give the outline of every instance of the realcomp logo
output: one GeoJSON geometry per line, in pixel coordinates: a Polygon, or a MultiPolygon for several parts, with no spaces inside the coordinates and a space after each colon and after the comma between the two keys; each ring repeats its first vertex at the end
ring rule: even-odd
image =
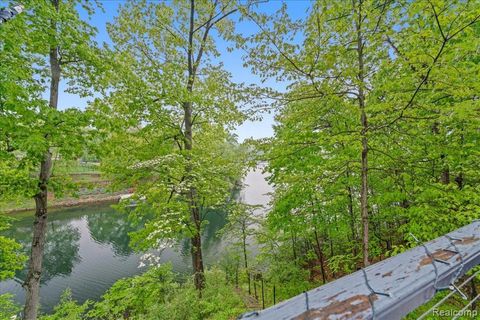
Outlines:
{"type": "Polygon", "coordinates": [[[474,318],[478,315],[478,311],[476,310],[464,310],[444,309],[443,310],[437,309],[433,309],[433,310],[432,314],[436,316],[443,317],[450,317],[448,318],[456,317],[454,318],[465,317],[474,318]]]}

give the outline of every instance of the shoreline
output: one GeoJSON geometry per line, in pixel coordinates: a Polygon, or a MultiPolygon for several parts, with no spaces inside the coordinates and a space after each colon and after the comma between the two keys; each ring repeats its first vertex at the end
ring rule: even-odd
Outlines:
{"type": "MultiPolygon", "coordinates": [[[[95,195],[81,198],[77,198],[61,200],[53,203],[48,206],[49,209],[61,209],[77,207],[86,205],[101,204],[113,203],[117,203],[121,198],[130,193],[127,191],[123,191],[117,193],[111,194],[107,194],[95,195]]],[[[27,212],[36,210],[34,204],[30,205],[32,206],[27,206],[15,208],[7,209],[1,211],[2,214],[14,214],[27,212]]]]}

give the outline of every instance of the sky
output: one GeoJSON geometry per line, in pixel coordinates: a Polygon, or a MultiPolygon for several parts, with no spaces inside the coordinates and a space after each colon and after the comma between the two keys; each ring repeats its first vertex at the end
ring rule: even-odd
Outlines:
{"type": "MultiPolygon", "coordinates": [[[[284,90],[286,83],[278,83],[273,79],[261,84],[259,77],[252,74],[251,69],[243,67],[242,52],[236,49],[231,52],[226,51],[228,44],[224,42],[219,42],[220,59],[223,63],[226,70],[232,74],[232,80],[239,83],[266,85],[278,90],[284,90]]],[[[236,133],[239,141],[249,138],[262,138],[272,136],[273,134],[274,113],[264,113],[261,121],[248,121],[236,128],[236,133]]],[[[107,0],[102,2],[105,12],[97,11],[90,21],[98,30],[97,40],[100,43],[104,42],[111,43],[106,29],[107,22],[112,22],[117,13],[118,8],[125,1],[117,0],[107,0]]],[[[291,0],[287,2],[289,14],[294,18],[300,18],[306,16],[306,12],[312,1],[291,0]]],[[[60,107],[74,107],[84,108],[87,104],[87,99],[83,99],[77,96],[62,92],[59,100],[62,101],[60,107]]],[[[266,13],[274,12],[281,6],[282,2],[277,0],[271,0],[267,3],[263,3],[258,6],[258,9],[266,13]]],[[[252,22],[245,21],[237,25],[237,30],[242,33],[252,33],[256,32],[258,27],[252,22]]]]}
{"type": "MultiPolygon", "coordinates": [[[[271,87],[278,90],[284,90],[287,83],[278,83],[274,79],[268,80],[262,84],[257,76],[253,75],[250,69],[244,67],[242,58],[243,52],[235,49],[231,52],[227,51],[228,44],[219,40],[218,47],[221,54],[220,60],[224,63],[224,68],[232,74],[232,80],[238,83],[255,84],[271,87]]],[[[104,8],[103,13],[100,9],[96,11],[89,21],[98,31],[96,38],[97,42],[101,44],[104,42],[111,43],[106,28],[107,23],[112,22],[117,13],[118,8],[125,2],[121,0],[105,0],[101,2],[104,8]]],[[[272,136],[273,132],[272,126],[274,122],[274,113],[264,114],[262,121],[247,121],[236,129],[236,133],[240,142],[247,138],[260,138],[272,136]]],[[[59,105],[61,109],[72,107],[84,109],[92,98],[84,98],[64,92],[62,84],[60,88],[59,105]]],[[[306,16],[306,12],[312,1],[300,0],[287,0],[288,11],[292,18],[300,18],[306,16]]],[[[283,3],[279,0],[270,0],[269,2],[260,4],[256,9],[266,13],[274,13],[283,3]]],[[[252,34],[258,30],[258,27],[252,22],[245,21],[237,25],[237,30],[242,33],[252,34]]],[[[86,14],[82,17],[87,20],[86,14]]]]}

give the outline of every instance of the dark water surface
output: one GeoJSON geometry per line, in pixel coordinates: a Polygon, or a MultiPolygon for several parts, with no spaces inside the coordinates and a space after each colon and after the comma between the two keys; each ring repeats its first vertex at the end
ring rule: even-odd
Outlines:
{"type": "MultiPolygon", "coordinates": [[[[74,299],[81,303],[88,299],[97,300],[118,279],[141,273],[144,269],[139,268],[141,254],[134,252],[129,246],[129,238],[128,233],[135,230],[127,220],[126,216],[117,212],[107,205],[56,210],[49,215],[47,238],[40,294],[42,310],[48,313],[56,305],[65,289],[70,288],[74,299]]],[[[208,222],[203,233],[203,250],[206,266],[217,262],[225,244],[217,233],[225,224],[225,213],[214,212],[207,215],[208,222]]],[[[241,193],[242,200],[250,204],[266,204],[268,200],[266,193],[271,191],[259,169],[250,172],[245,179],[246,187],[241,193]]],[[[185,241],[173,248],[167,248],[161,254],[161,263],[171,262],[175,272],[186,274],[191,271],[191,259],[189,253],[189,242],[185,241]]],[[[23,245],[26,252],[30,250],[32,230],[33,213],[13,215],[16,219],[5,235],[15,239],[23,245]]],[[[15,295],[18,303],[24,303],[24,291],[21,285],[28,270],[18,271],[14,280],[0,282],[0,294],[11,293],[15,295]]]]}

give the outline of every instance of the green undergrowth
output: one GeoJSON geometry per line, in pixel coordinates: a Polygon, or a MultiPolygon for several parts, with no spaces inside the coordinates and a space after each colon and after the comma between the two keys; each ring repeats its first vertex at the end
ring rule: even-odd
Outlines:
{"type": "Polygon", "coordinates": [[[103,296],[99,302],[88,301],[83,304],[78,304],[73,300],[69,291],[65,292],[59,304],[55,308],[53,314],[41,316],[40,320],[78,320],[82,319],[115,320],[119,319],[140,320],[198,320],[203,319],[222,320],[233,319],[247,310],[244,300],[234,286],[226,282],[223,272],[217,269],[211,269],[206,272],[207,285],[200,298],[194,287],[193,282],[189,280],[181,284],[176,281],[170,263],[158,267],[154,267],[141,275],[118,280],[103,296]]]}

